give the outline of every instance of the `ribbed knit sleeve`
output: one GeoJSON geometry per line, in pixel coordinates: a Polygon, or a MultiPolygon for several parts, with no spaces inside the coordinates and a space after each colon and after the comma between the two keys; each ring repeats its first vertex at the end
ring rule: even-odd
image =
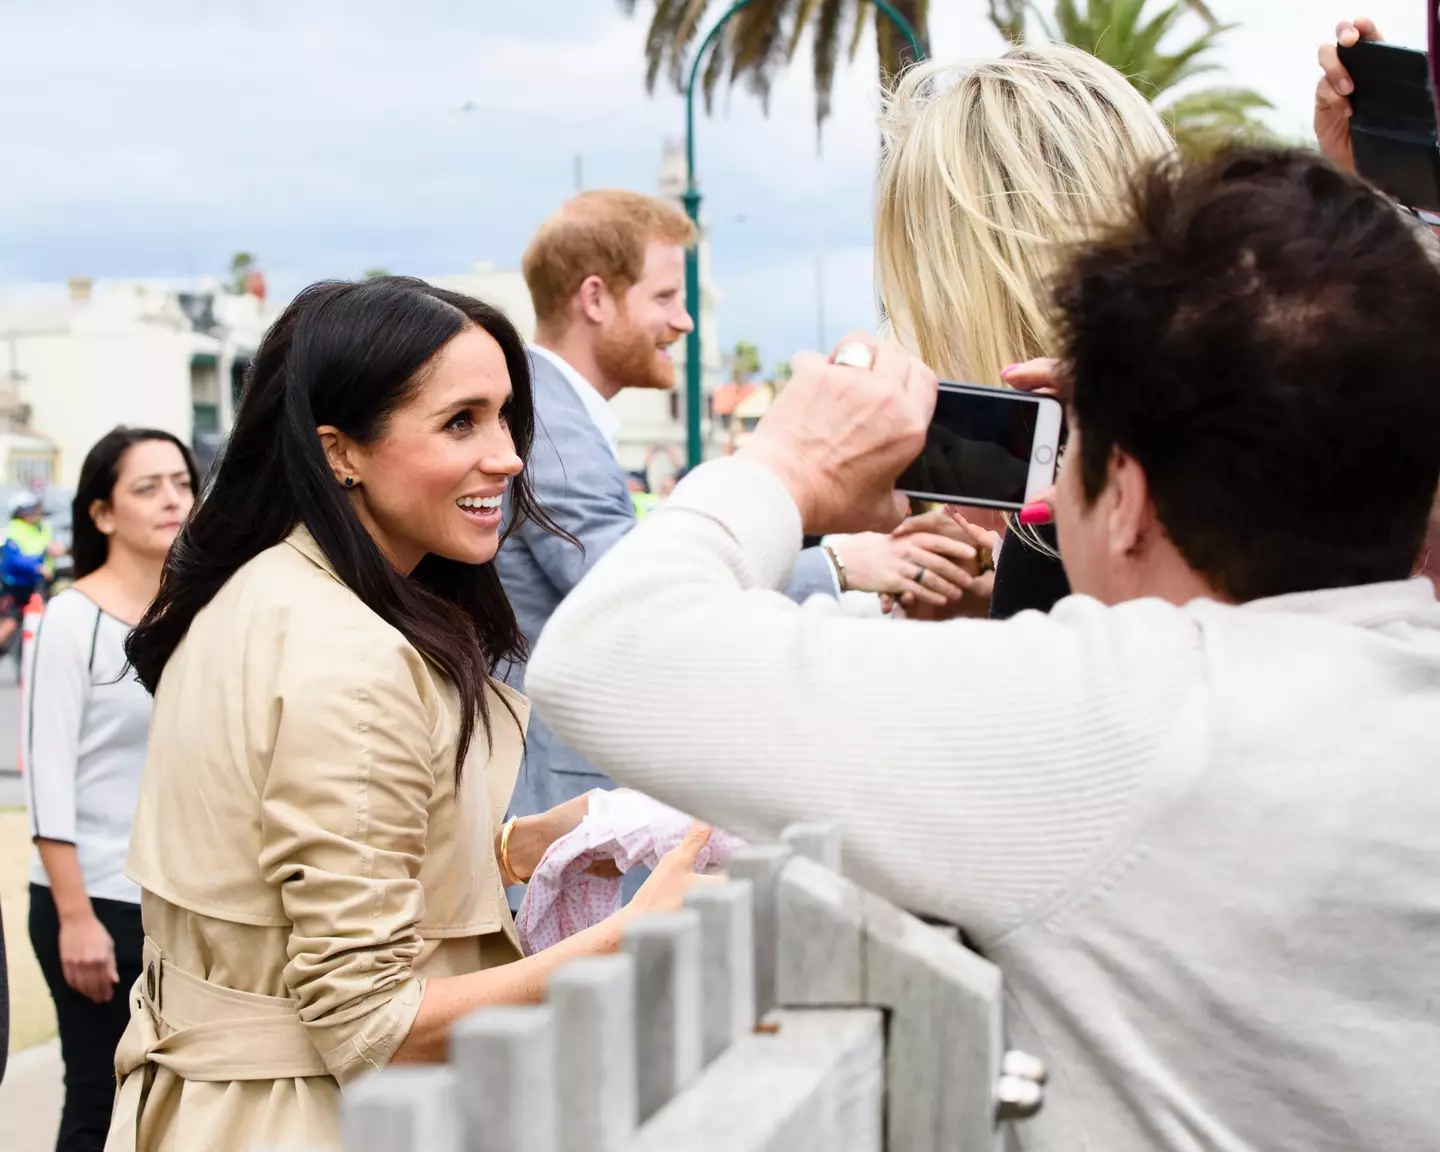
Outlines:
{"type": "Polygon", "coordinates": [[[554,615],[530,663],[526,687],[552,730],[617,780],[746,836],[769,836],[794,819],[830,821],[842,828],[847,873],[908,907],[962,925],[982,945],[1073,894],[1102,857],[1123,849],[1127,823],[1143,804],[1147,767],[1154,764],[1195,680],[1201,652],[1194,625],[1179,608],[1151,600],[1113,609],[1073,596],[1049,615],[1025,613],[1010,621],[903,622],[847,617],[831,599],[796,606],[781,595],[802,539],[799,516],[785,489],[769,471],[741,456],[703,466],[602,561],[554,615]]]}

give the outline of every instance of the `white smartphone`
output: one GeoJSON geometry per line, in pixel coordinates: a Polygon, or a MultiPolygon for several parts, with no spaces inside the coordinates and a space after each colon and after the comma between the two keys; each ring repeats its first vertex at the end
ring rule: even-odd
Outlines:
{"type": "Polygon", "coordinates": [[[1054,483],[1064,408],[1056,399],[1013,390],[943,381],[923,452],[896,482],[900,492],[924,500],[1018,511],[1054,483]]]}

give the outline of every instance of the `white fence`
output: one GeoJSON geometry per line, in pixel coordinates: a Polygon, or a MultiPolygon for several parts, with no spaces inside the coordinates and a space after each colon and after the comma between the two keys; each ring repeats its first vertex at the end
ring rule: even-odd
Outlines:
{"type": "Polygon", "coordinates": [[[681,913],[640,919],[626,933],[621,955],[577,960],[554,975],[545,1005],[483,1009],[454,1027],[447,1066],[387,1068],[347,1090],[342,1108],[345,1152],[942,1152],[997,1152],[1007,1123],[1034,1114],[1043,1100],[1044,1069],[1030,1057],[1003,1049],[999,969],[962,947],[955,932],[926,925],[839,875],[839,839],[826,828],[795,825],[777,846],[746,849],[726,868],[735,883],[696,889],[681,913]]]}

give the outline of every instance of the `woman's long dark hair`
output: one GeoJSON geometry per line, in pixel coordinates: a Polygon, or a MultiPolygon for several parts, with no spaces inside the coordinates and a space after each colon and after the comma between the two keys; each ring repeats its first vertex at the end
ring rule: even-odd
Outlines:
{"type": "MultiPolygon", "coordinates": [[[[501,312],[472,298],[405,277],[384,277],[358,283],[323,282],[302,291],[269,330],[249,369],[235,426],[211,477],[209,491],[171,550],[159,595],[126,644],[127,654],[141,681],[153,694],[166,664],[198,614],[242,565],[283,540],[300,523],[307,527],[343,582],[378,616],[396,629],[457,688],[462,705],[457,777],[473,738],[477,714],[489,738],[490,718],[483,686],[498,661],[524,659],[526,643],[492,562],[476,566],[429,554],[408,578],[392,567],[360,521],[327,461],[316,428],[330,424],[364,445],[383,435],[388,417],[414,393],[422,370],[455,335],[474,326],[483,329],[501,345],[512,388],[508,422],[516,452],[527,460],[535,424],[528,352],[517,330],[501,312]]],[[[527,471],[511,481],[508,535],[528,518],[563,536],[535,502],[527,471]]]]}
{"type": "Polygon", "coordinates": [[[197,463],[191,450],[173,434],[161,430],[120,426],[105,435],[91,448],[82,465],[76,493],[72,503],[72,554],[75,578],[84,577],[101,567],[108,559],[109,538],[100,531],[93,520],[91,509],[96,500],[111,503],[124,457],[131,447],[141,443],[160,441],[171,443],[179,450],[189,473],[193,491],[198,495],[200,481],[197,463]]]}

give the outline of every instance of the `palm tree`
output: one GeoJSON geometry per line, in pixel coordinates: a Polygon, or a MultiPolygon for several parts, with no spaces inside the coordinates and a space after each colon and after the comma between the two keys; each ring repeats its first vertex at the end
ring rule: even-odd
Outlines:
{"type": "MultiPolygon", "coordinates": [[[[1018,42],[1024,38],[1027,15],[1033,5],[1030,0],[988,0],[990,21],[1004,39],[1013,43],[1018,42]]],[[[1205,0],[1185,0],[1185,6],[1203,18],[1211,29],[1218,29],[1221,24],[1205,0]]]]}
{"type": "Polygon", "coordinates": [[[1219,37],[1236,26],[1216,23],[1204,5],[1175,0],[1147,19],[1145,12],[1149,0],[1086,0],[1083,12],[1076,0],[1056,0],[1053,24],[1041,17],[1048,36],[1084,49],[1120,71],[1152,103],[1167,98],[1157,108],[1185,153],[1202,156],[1234,142],[1274,140],[1273,134],[1256,118],[1256,113],[1274,106],[1252,88],[1208,87],[1174,97],[1173,90],[1193,78],[1220,70],[1207,59],[1217,46],[1219,37]],[[1160,47],[1192,11],[1207,17],[1208,29],[1172,53],[1160,47]]]}
{"type": "MultiPolygon", "coordinates": [[[[743,78],[768,111],[768,99],[776,76],[794,60],[804,31],[812,30],[817,132],[828,118],[833,80],[842,52],[852,61],[857,57],[864,30],[872,21],[876,30],[879,80],[886,89],[913,58],[909,45],[890,20],[867,0],[755,0],[730,21],[705,64],[702,80],[706,111],[710,111],[715,92],[723,79],[732,85],[743,78]]],[[[684,90],[692,51],[700,36],[731,0],[656,0],[646,40],[647,89],[652,92],[662,71],[679,92],[684,90]]],[[[913,25],[922,43],[927,41],[929,0],[891,0],[895,8],[913,25]]],[[[638,0],[618,0],[625,15],[633,15],[638,0]]]]}
{"type": "Polygon", "coordinates": [[[732,382],[738,384],[748,382],[761,371],[761,362],[759,350],[755,344],[745,341],[737,341],[733,351],[727,354],[725,358],[729,362],[732,382]]]}
{"type": "Polygon", "coordinates": [[[257,263],[255,256],[247,251],[237,251],[231,257],[229,269],[229,291],[236,295],[243,295],[246,290],[248,278],[256,269],[257,263]]]}

